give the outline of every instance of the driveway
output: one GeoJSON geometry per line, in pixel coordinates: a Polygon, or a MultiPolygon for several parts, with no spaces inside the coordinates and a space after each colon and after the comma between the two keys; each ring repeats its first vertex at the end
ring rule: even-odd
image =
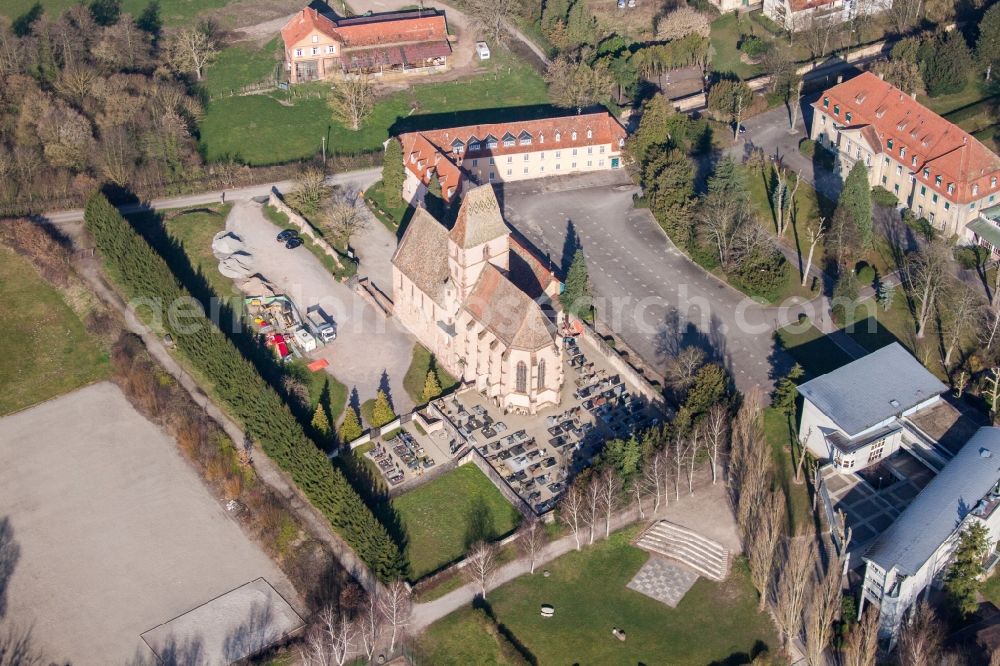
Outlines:
{"type": "Polygon", "coordinates": [[[350,389],[357,389],[361,402],[374,397],[378,389],[384,386],[383,374],[387,375],[390,397],[398,413],[404,413],[413,407],[413,403],[403,388],[402,381],[411,361],[415,339],[393,318],[386,318],[344,284],[336,280],[323,265],[305,248],[288,250],[274,240],[279,229],[263,216],[261,204],[241,201],[235,204],[226,222],[226,227],[243,238],[254,258],[256,270],[295,302],[301,314],[307,307],[318,304],[337,322],[338,338],[311,356],[330,361],[327,370],[350,389]]]}
{"type": "MultiPolygon", "coordinates": [[[[730,369],[740,391],[757,385],[770,387],[773,347],[771,334],[777,324],[789,321],[790,313],[761,306],[695,265],[668,240],[647,210],[632,208],[632,196],[638,191],[623,172],[521,182],[505,185],[503,195],[506,220],[564,271],[575,246],[567,242],[568,230],[577,235],[588,264],[598,316],[652,367],[662,371],[666,359],[686,345],[697,345],[730,369]]],[[[784,367],[784,354],[778,357],[784,367]]]]}

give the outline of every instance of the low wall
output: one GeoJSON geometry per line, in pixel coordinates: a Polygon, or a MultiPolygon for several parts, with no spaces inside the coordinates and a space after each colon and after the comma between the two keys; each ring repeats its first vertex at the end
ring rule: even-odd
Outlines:
{"type": "Polygon", "coordinates": [[[632,385],[651,403],[663,409],[664,405],[662,393],[654,386],[639,372],[634,368],[593,329],[585,322],[581,322],[584,337],[596,346],[608,362],[624,379],[627,383],[632,385]]]}
{"type": "Polygon", "coordinates": [[[459,461],[459,465],[470,463],[475,464],[490,480],[510,503],[517,508],[524,518],[528,519],[536,515],[531,507],[513,490],[505,479],[499,475],[476,448],[472,447],[469,452],[459,461]]]}
{"type": "Polygon", "coordinates": [[[387,317],[393,315],[393,302],[367,277],[361,277],[355,283],[354,290],[367,302],[387,317]]]}
{"type": "Polygon", "coordinates": [[[280,193],[276,187],[272,187],[268,202],[272,206],[287,216],[290,223],[298,229],[301,235],[309,239],[325,254],[331,257],[339,267],[344,268],[339,254],[319,235],[308,221],[289,207],[283,200],[280,193]]]}

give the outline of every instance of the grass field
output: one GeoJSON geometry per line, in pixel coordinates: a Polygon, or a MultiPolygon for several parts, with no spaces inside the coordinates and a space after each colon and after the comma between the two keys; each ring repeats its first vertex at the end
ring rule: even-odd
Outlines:
{"type": "Polygon", "coordinates": [[[783,346],[806,371],[808,377],[812,378],[826,373],[838,368],[852,360],[850,356],[818,329],[810,324],[805,330],[800,330],[801,326],[796,326],[796,331],[792,332],[788,327],[778,330],[778,337],[783,346]]]}
{"type": "Polygon", "coordinates": [[[212,254],[211,245],[214,235],[225,229],[225,223],[231,204],[198,207],[178,212],[172,211],[164,211],[164,227],[168,234],[178,242],[194,268],[200,271],[212,289],[219,297],[224,299],[236,292],[232,280],[222,275],[218,270],[218,261],[212,254]]]}
{"type": "MultiPolygon", "coordinates": [[[[750,656],[769,648],[777,652],[778,642],[767,616],[757,612],[757,597],[744,566],[736,563],[729,579],[721,584],[699,579],[675,610],[624,586],[648,558],[648,554],[628,542],[635,533],[635,528],[614,534],[611,538],[583,551],[569,553],[545,565],[551,577],[523,576],[491,592],[487,598],[497,619],[530,651],[540,664],[730,664],[750,663],[750,656]],[[541,619],[538,608],[544,603],[555,607],[555,617],[541,619]],[[624,629],[628,639],[621,643],[610,634],[613,627],[624,629]]],[[[421,641],[429,650],[458,643],[462,636],[468,636],[470,650],[479,650],[471,661],[451,661],[443,648],[427,663],[494,663],[481,637],[455,633],[463,630],[471,619],[471,611],[462,611],[430,627],[421,641]]]]}
{"type": "Polygon", "coordinates": [[[0,344],[0,415],[19,410],[107,377],[110,370],[107,355],[89,335],[80,320],[58,292],[43,280],[28,261],[5,247],[0,246],[0,292],[3,296],[5,329],[0,344]]]}
{"type": "Polygon", "coordinates": [[[394,499],[393,506],[400,515],[408,540],[406,551],[410,566],[410,580],[416,580],[461,557],[472,543],[481,539],[494,539],[510,532],[517,526],[520,517],[517,511],[500,493],[484,474],[475,465],[464,465],[394,499]]]}
{"type": "MultiPolygon", "coordinates": [[[[411,363],[402,382],[405,389],[416,404],[424,404],[423,391],[428,372],[431,366],[432,354],[423,346],[418,343],[414,345],[411,363]]],[[[435,367],[437,378],[442,391],[448,391],[459,382],[441,367],[435,367]]]]}
{"type": "MultiPolygon", "coordinates": [[[[788,525],[789,532],[793,534],[803,534],[811,527],[813,518],[809,494],[805,483],[798,484],[794,483],[795,470],[794,465],[798,460],[792,458],[791,447],[795,445],[796,435],[785,414],[768,407],[764,412],[765,437],[772,448],[772,457],[777,473],[778,480],[785,494],[788,525]]],[[[803,479],[808,473],[807,466],[803,471],[803,479]]]]}
{"type": "Polygon", "coordinates": [[[205,75],[202,86],[211,98],[236,91],[245,86],[261,82],[274,75],[280,65],[275,56],[278,51],[279,39],[277,37],[261,48],[243,43],[232,45],[221,50],[216,61],[206,68],[205,75]]]}
{"type": "Polygon", "coordinates": [[[518,666],[520,662],[506,659],[502,656],[500,646],[496,637],[484,629],[482,620],[472,609],[464,609],[447,616],[432,625],[419,639],[419,652],[426,662],[417,662],[445,666],[465,666],[473,664],[489,664],[493,666],[518,666]]]}
{"type": "Polygon", "coordinates": [[[383,184],[381,180],[365,191],[366,204],[369,198],[375,205],[368,204],[370,210],[390,231],[399,235],[400,226],[406,217],[409,207],[396,192],[391,196],[387,196],[383,188],[383,184]]]}
{"type": "MultiPolygon", "coordinates": [[[[240,0],[160,0],[160,14],[164,24],[169,26],[183,24],[189,22],[202,11],[226,6],[228,4],[237,4],[240,0]]],[[[25,13],[35,4],[36,0],[4,0],[0,5],[0,15],[13,19],[25,13]]],[[[63,11],[79,3],[79,0],[39,0],[49,15],[57,15],[63,11]]],[[[149,0],[121,0],[122,12],[138,16],[147,5],[149,0]]]]}
{"type": "Polygon", "coordinates": [[[324,135],[330,153],[353,154],[381,150],[382,142],[393,132],[422,127],[473,123],[486,118],[499,118],[502,114],[488,113],[482,110],[529,106],[530,115],[537,115],[548,102],[544,81],[530,66],[508,57],[498,57],[481,75],[457,81],[414,85],[410,89],[381,99],[358,132],[351,131],[334,120],[324,98],[329,85],[315,84],[294,87],[291,91],[217,99],[210,103],[201,126],[201,142],[207,161],[213,161],[230,156],[254,165],[283,163],[311,157],[319,153],[324,135]]]}

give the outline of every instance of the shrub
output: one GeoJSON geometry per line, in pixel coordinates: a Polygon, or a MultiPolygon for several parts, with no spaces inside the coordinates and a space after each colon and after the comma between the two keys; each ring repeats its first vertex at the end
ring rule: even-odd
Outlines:
{"type": "Polygon", "coordinates": [[[757,296],[772,302],[777,296],[785,282],[789,268],[789,264],[782,253],[775,248],[768,250],[759,251],[754,255],[743,260],[732,270],[729,276],[734,285],[752,296],[757,296]]]}
{"type": "Polygon", "coordinates": [[[917,218],[911,209],[907,209],[903,211],[902,218],[904,222],[914,231],[922,236],[928,241],[934,240],[937,235],[937,231],[925,217],[917,218]]]}
{"type": "Polygon", "coordinates": [[[754,59],[761,56],[769,49],[769,44],[759,37],[755,35],[743,35],[740,40],[739,49],[749,57],[754,59]]]}
{"type": "Polygon", "coordinates": [[[798,145],[800,153],[807,157],[811,158],[815,155],[816,147],[816,141],[811,139],[803,139],[798,145]]]}
{"type": "Polygon", "coordinates": [[[863,285],[873,285],[875,278],[875,269],[866,262],[861,261],[855,266],[855,273],[859,282],[863,285]]]}
{"type": "MultiPolygon", "coordinates": [[[[165,317],[161,327],[174,338],[179,349],[199,373],[211,380],[217,397],[245,430],[280,467],[287,472],[300,489],[382,581],[394,579],[403,573],[404,563],[398,546],[344,476],[307,436],[284,402],[226,336],[203,316],[197,327],[190,318],[182,318],[180,323],[165,317]]],[[[136,232],[101,193],[91,196],[85,210],[85,224],[94,238],[110,277],[130,299],[144,299],[165,309],[173,304],[194,301],[188,291],[182,288],[165,262],[136,232]]]]}
{"type": "Polygon", "coordinates": [[[954,256],[957,262],[965,269],[974,269],[984,265],[989,258],[989,254],[987,250],[981,246],[971,245],[958,246],[954,250],[954,256]]]}
{"type": "Polygon", "coordinates": [[[898,200],[894,193],[880,186],[875,186],[872,190],[872,202],[877,205],[888,208],[894,208],[898,205],[898,200]]]}

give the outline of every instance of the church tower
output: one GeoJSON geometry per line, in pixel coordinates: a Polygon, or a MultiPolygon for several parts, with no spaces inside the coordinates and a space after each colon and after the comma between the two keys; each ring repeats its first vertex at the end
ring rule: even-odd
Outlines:
{"type": "Polygon", "coordinates": [[[503,220],[499,204],[491,185],[486,184],[469,190],[463,198],[455,225],[449,233],[448,263],[451,278],[457,291],[457,302],[463,302],[472,290],[486,265],[492,264],[504,271],[509,270],[509,230],[503,220]]]}

